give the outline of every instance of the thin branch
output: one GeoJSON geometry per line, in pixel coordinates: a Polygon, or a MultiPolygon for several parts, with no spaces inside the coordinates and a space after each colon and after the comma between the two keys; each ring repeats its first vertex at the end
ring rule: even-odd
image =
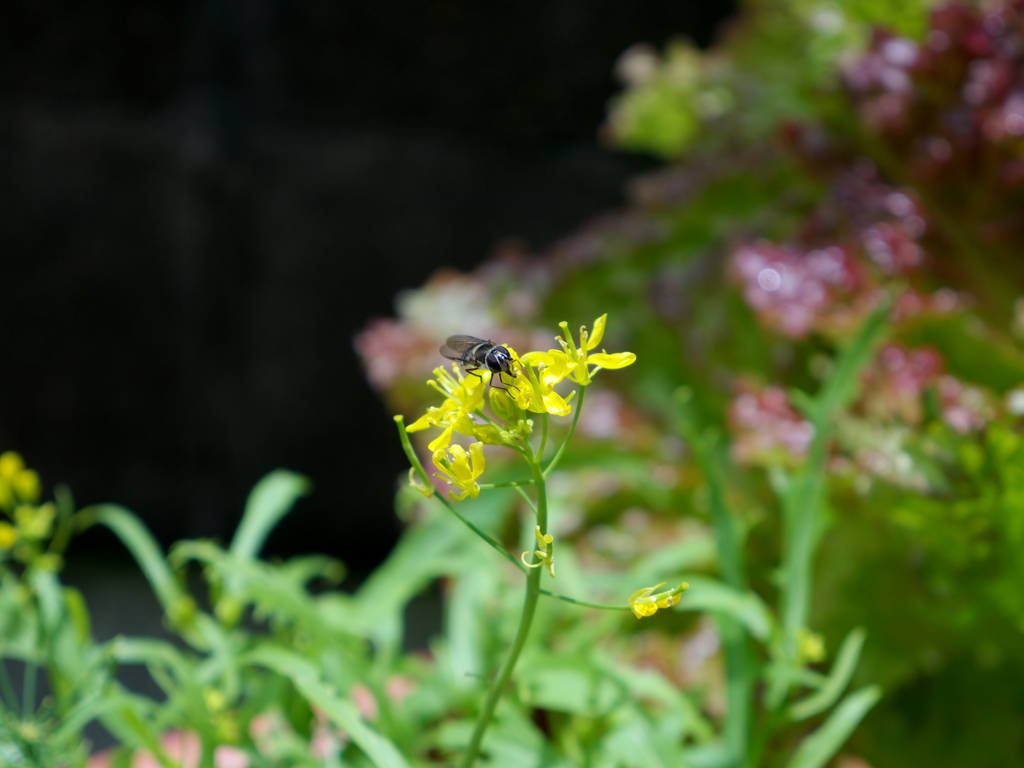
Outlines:
{"type": "Polygon", "coordinates": [[[570,429],[555,455],[543,472],[543,477],[546,478],[554,469],[560,461],[565,450],[574,433],[582,407],[586,387],[581,386],[579,390],[579,396],[577,400],[573,420],[570,429]]]}

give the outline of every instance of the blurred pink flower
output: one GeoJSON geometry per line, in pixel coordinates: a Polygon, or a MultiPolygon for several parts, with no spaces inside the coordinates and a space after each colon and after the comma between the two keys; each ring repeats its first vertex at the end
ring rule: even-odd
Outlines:
{"type": "Polygon", "coordinates": [[[396,704],[400,703],[414,692],[416,691],[417,685],[414,679],[408,676],[399,674],[395,674],[388,678],[385,684],[385,694],[391,702],[396,704]]]}
{"type": "Polygon", "coordinates": [[[369,688],[363,683],[355,683],[349,691],[349,696],[358,709],[363,719],[372,722],[376,720],[379,715],[379,706],[375,696],[369,688]]]}
{"type": "Polygon", "coordinates": [[[951,428],[962,434],[982,429],[993,416],[993,410],[980,389],[966,385],[949,375],[940,377],[937,387],[942,410],[942,419],[951,428]]]}
{"type": "Polygon", "coordinates": [[[923,406],[922,397],[925,390],[936,382],[942,370],[942,358],[936,351],[926,348],[909,349],[901,344],[893,342],[885,345],[880,349],[874,363],[864,374],[864,393],[862,399],[862,407],[867,416],[885,420],[896,419],[910,425],[918,425],[923,418],[923,406]]]}
{"type": "Polygon", "coordinates": [[[741,283],[746,301],[766,324],[776,328],[789,337],[798,339],[826,324],[825,320],[841,296],[848,296],[861,287],[863,282],[855,265],[845,250],[837,246],[803,252],[795,248],[762,242],[740,246],[733,254],[730,267],[733,274],[741,283]]]}
{"type": "Polygon", "coordinates": [[[411,325],[392,319],[374,319],[354,338],[354,345],[365,365],[367,378],[376,389],[385,390],[393,386],[397,380],[407,377],[414,371],[424,376],[438,363],[435,339],[426,339],[411,325]]]}
{"type": "MultiPolygon", "coordinates": [[[[200,741],[195,732],[172,730],[162,735],[160,741],[161,748],[168,757],[184,768],[198,768],[202,751],[200,741]]],[[[227,745],[220,745],[214,749],[214,764],[216,768],[248,768],[251,760],[243,750],[227,745]]],[[[148,750],[137,750],[132,756],[130,764],[131,768],[162,768],[160,761],[148,750]]],[[[87,768],[108,768],[113,758],[113,750],[106,750],[90,757],[87,768]]]]}
{"type": "Polygon", "coordinates": [[[762,464],[802,458],[806,453],[814,434],[813,425],[799,414],[789,403],[785,391],[777,387],[758,389],[749,384],[741,383],[739,392],[730,406],[728,418],[735,437],[731,450],[734,459],[740,464],[762,464]]]}

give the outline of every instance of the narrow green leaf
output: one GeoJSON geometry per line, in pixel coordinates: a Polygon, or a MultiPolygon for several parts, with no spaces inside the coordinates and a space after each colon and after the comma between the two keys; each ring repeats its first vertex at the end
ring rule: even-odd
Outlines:
{"type": "Polygon", "coordinates": [[[161,747],[159,729],[150,719],[154,703],[145,697],[134,694],[115,686],[114,691],[105,692],[104,698],[112,702],[109,708],[105,707],[98,713],[98,717],[104,728],[112,734],[121,744],[136,748],[145,748],[152,753],[163,768],[176,768],[176,764],[171,761],[161,747]]]}
{"type": "Polygon", "coordinates": [[[833,370],[822,390],[814,400],[814,409],[817,420],[816,425],[820,430],[823,426],[822,421],[831,420],[857,393],[861,385],[860,374],[873,351],[875,343],[884,328],[889,312],[889,303],[885,302],[871,314],[861,327],[855,337],[840,351],[833,370]]]}
{"type": "Polygon", "coordinates": [[[881,687],[873,685],[862,688],[846,697],[820,727],[801,742],[786,768],[820,768],[830,760],[856,728],[866,714],[882,696],[881,687]]]}
{"type": "Polygon", "coordinates": [[[183,600],[189,599],[174,577],[165,560],[160,546],[137,516],[121,506],[110,504],[103,504],[90,507],[80,513],[89,524],[100,523],[111,529],[131,553],[136,560],[165,610],[171,613],[182,605],[183,600]]]}
{"type": "Polygon", "coordinates": [[[849,633],[842,643],[828,676],[819,690],[792,705],[789,710],[789,716],[796,721],[806,719],[826,710],[836,701],[846,688],[855,671],[866,636],[864,628],[856,628],[849,633]]]}
{"type": "MultiPolygon", "coordinates": [[[[341,628],[327,622],[315,608],[315,600],[303,587],[302,581],[305,575],[300,569],[294,576],[283,571],[283,567],[269,565],[263,561],[237,557],[207,541],[185,541],[175,546],[170,558],[175,562],[193,560],[201,563],[215,573],[217,577],[225,581],[231,580],[231,594],[237,609],[250,602],[263,612],[287,618],[291,622],[297,622],[307,631],[311,630],[324,639],[335,637],[341,628]]],[[[218,607],[225,604],[223,596],[218,607]]]]}
{"type": "Polygon", "coordinates": [[[339,697],[335,691],[323,683],[317,668],[298,655],[283,649],[264,646],[256,649],[243,657],[245,662],[267,668],[291,680],[310,705],[317,707],[333,722],[347,733],[355,744],[365,753],[377,768],[410,768],[408,764],[393,743],[363,721],[356,706],[350,701],[339,697]]]}
{"type": "Polygon", "coordinates": [[[258,556],[270,532],[290,509],[299,498],[308,494],[311,489],[311,482],[303,476],[283,469],[278,469],[265,476],[255,485],[248,498],[242,519],[230,545],[230,550],[235,556],[253,558],[258,556]]]}

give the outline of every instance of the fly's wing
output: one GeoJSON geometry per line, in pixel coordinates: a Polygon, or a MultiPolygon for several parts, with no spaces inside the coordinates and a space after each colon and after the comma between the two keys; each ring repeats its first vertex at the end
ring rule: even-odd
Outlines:
{"type": "Polygon", "coordinates": [[[455,335],[449,337],[444,345],[440,349],[440,354],[449,359],[463,361],[466,353],[475,346],[482,343],[486,343],[486,340],[467,335],[455,335]]]}

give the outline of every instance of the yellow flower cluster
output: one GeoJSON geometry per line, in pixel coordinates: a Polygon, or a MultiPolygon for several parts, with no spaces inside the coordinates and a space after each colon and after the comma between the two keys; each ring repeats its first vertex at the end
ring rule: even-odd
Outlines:
{"type": "Polygon", "coordinates": [[[633,593],[628,601],[628,605],[638,619],[653,615],[660,609],[668,608],[677,604],[682,596],[682,592],[686,591],[689,587],[688,583],[682,582],[677,588],[653,595],[654,591],[665,585],[665,581],[655,586],[642,589],[633,593]]]}
{"type": "MultiPolygon", "coordinates": [[[[502,375],[502,387],[487,388],[494,375],[484,369],[466,375],[457,364],[433,369],[434,378],[426,382],[444,397],[442,405],[429,407],[425,414],[405,428],[410,433],[433,427],[443,431],[428,444],[434,464],[441,474],[434,474],[462,491],[459,495],[452,493],[453,498],[478,497],[479,489],[476,479],[484,469],[483,445],[513,445],[529,437],[533,428],[532,420],[524,418],[527,412],[565,416],[571,414],[574,392],[565,398],[553,388],[567,378],[582,386],[589,385],[595,372],[602,368],[622,368],[636,361],[633,353],[592,352],[603,338],[607,315],[603,315],[595,321],[592,335],[581,327],[578,348],[565,322],[560,324],[565,337],[555,337],[562,349],[530,352],[521,357],[511,348],[506,346],[513,360],[511,375],[502,375]],[[456,433],[475,440],[468,450],[451,444],[456,433]],[[486,401],[490,403],[492,413],[503,426],[499,426],[482,412],[486,401]]],[[[413,484],[421,493],[430,494],[430,490],[414,480],[413,484]]]]}
{"type": "Polygon", "coordinates": [[[453,490],[450,495],[457,500],[462,500],[469,496],[477,498],[481,489],[475,480],[484,472],[485,460],[482,441],[471,444],[468,452],[460,445],[450,446],[447,450],[439,449],[433,452],[432,461],[440,472],[433,475],[460,489],[462,493],[457,495],[453,490]]]}
{"type": "Polygon", "coordinates": [[[0,455],[0,508],[15,524],[0,520],[0,553],[10,550],[21,540],[37,541],[47,538],[52,532],[56,511],[52,502],[37,506],[41,493],[41,485],[38,473],[26,468],[23,459],[17,452],[7,451],[0,455]]]}
{"type": "Polygon", "coordinates": [[[516,403],[521,409],[557,415],[568,415],[571,411],[570,401],[572,396],[565,400],[553,390],[554,385],[568,378],[584,387],[590,384],[594,373],[602,368],[616,369],[625,367],[635,362],[636,356],[629,352],[610,354],[602,352],[589,354],[602,340],[607,318],[606,313],[595,321],[592,335],[588,335],[586,327],[580,328],[580,347],[576,345],[566,322],[559,323],[565,336],[555,337],[562,349],[543,352],[530,352],[522,356],[520,361],[525,370],[529,385],[518,388],[515,395],[516,403]]]}
{"type": "Polygon", "coordinates": [[[444,449],[450,444],[454,431],[467,436],[475,436],[477,428],[483,426],[471,419],[471,414],[480,410],[483,402],[483,394],[486,388],[484,379],[474,374],[464,375],[457,365],[453,365],[451,374],[441,366],[433,370],[436,379],[426,382],[446,397],[441,407],[429,407],[424,415],[406,427],[406,431],[411,433],[431,427],[442,427],[442,433],[427,446],[432,451],[444,449]]]}

